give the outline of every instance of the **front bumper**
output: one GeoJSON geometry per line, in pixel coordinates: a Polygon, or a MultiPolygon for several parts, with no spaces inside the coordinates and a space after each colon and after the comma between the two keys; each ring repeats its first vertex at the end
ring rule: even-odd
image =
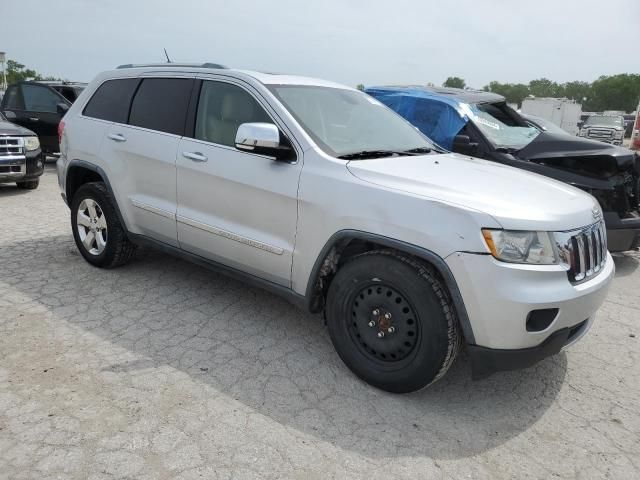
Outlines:
{"type": "Polygon", "coordinates": [[[456,280],[467,311],[475,343],[469,346],[473,361],[475,355],[479,362],[491,366],[492,371],[528,366],[549,355],[556,353],[569,342],[578,339],[559,332],[569,331],[580,324],[586,329],[580,331],[580,336],[585,333],[595,313],[605,299],[609,285],[615,273],[615,265],[609,253],[600,273],[585,282],[575,285],[570,283],[565,269],[560,266],[543,266],[512,264],[499,261],[489,255],[457,252],[447,257],[446,261],[456,280]],[[544,329],[533,331],[527,330],[527,320],[531,311],[557,309],[557,313],[551,322],[544,329]]]}
{"type": "Polygon", "coordinates": [[[32,180],[42,175],[44,171],[44,165],[43,156],[40,149],[33,151],[29,151],[22,155],[10,156],[0,156],[0,183],[17,182],[32,180]]]}
{"type": "Polygon", "coordinates": [[[607,243],[609,251],[614,252],[621,252],[633,249],[637,244],[640,237],[640,217],[636,217],[621,219],[617,213],[605,211],[604,218],[607,230],[607,243]]]}

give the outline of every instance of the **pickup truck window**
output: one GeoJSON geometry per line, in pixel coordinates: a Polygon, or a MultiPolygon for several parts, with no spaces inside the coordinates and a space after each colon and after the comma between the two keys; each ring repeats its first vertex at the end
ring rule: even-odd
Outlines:
{"type": "Polygon", "coordinates": [[[600,126],[623,127],[624,123],[623,117],[617,116],[597,115],[593,115],[588,117],[584,125],[596,125],[600,126]]]}
{"type": "Polygon", "coordinates": [[[365,151],[378,151],[401,152],[418,149],[430,149],[434,146],[415,128],[401,117],[378,101],[364,93],[346,89],[315,86],[289,85],[271,85],[270,90],[290,112],[301,126],[326,154],[337,157],[365,151]]]}

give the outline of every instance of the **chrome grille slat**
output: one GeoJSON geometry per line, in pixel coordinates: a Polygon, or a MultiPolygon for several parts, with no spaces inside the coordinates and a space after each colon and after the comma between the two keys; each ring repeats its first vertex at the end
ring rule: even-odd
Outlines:
{"type": "Polygon", "coordinates": [[[0,137],[0,158],[5,157],[11,157],[22,156],[24,153],[23,147],[24,145],[24,139],[21,137],[0,137]]]}
{"type": "Polygon", "coordinates": [[[601,271],[607,259],[606,234],[606,229],[602,221],[575,232],[567,232],[567,246],[571,251],[570,253],[569,278],[572,283],[579,283],[590,279],[601,271]]]}

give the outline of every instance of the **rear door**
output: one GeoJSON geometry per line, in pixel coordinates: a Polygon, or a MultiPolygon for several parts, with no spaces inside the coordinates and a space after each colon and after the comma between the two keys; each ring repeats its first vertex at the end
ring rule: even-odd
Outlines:
{"type": "Polygon", "coordinates": [[[141,79],[132,101],[127,124],[113,123],[103,144],[102,157],[106,159],[118,180],[119,195],[127,213],[129,230],[177,247],[176,218],[176,152],[185,127],[185,120],[195,74],[171,77],[146,76],[141,79]]]}
{"type": "Polygon", "coordinates": [[[48,86],[35,83],[25,82],[10,87],[7,100],[4,107],[4,112],[8,119],[33,131],[38,135],[43,150],[50,152],[59,152],[57,133],[57,128],[61,117],[57,111],[57,104],[62,103],[69,105],[68,101],[60,94],[48,86]]]}
{"type": "Polygon", "coordinates": [[[183,138],[178,149],[177,166],[178,209],[177,214],[178,239],[182,248],[198,255],[285,286],[290,286],[291,269],[297,219],[297,193],[302,161],[299,151],[297,163],[279,162],[265,156],[241,151],[235,148],[235,136],[240,123],[265,122],[277,124],[282,133],[286,130],[265,100],[248,86],[239,82],[203,80],[192,134],[193,138],[183,138]]]}

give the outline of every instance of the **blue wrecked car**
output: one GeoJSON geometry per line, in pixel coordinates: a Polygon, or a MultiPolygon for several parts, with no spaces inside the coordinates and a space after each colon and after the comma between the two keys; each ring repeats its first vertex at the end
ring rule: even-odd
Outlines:
{"type": "Polygon", "coordinates": [[[400,114],[433,141],[445,149],[462,154],[494,161],[540,174],[581,188],[596,197],[602,208],[607,228],[608,249],[613,252],[636,249],[640,242],[640,157],[627,149],[562,133],[547,131],[524,118],[507,104],[504,97],[490,92],[446,88],[415,86],[368,87],[365,92],[400,114]]]}

